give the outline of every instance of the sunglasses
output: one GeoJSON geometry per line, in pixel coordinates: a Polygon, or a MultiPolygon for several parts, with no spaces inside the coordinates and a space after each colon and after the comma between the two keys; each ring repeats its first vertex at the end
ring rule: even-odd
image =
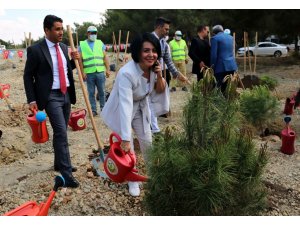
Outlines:
{"type": "Polygon", "coordinates": [[[89,33],[94,35],[98,33],[95,31],[92,32],[89,32],[89,33]]]}

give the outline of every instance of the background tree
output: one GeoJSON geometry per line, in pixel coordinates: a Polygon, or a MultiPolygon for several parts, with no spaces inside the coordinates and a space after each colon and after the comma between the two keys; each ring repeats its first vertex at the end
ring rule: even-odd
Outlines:
{"type": "MultiPolygon", "coordinates": [[[[75,28],[78,33],[79,40],[86,40],[86,30],[88,26],[93,25],[98,28],[99,38],[106,44],[112,44],[112,34],[114,31],[117,39],[118,39],[119,30],[123,30],[121,39],[123,44],[125,42],[127,31],[130,31],[129,43],[137,33],[150,32],[154,30],[154,22],[157,17],[162,16],[171,19],[170,39],[172,38],[176,30],[182,30],[184,37],[188,42],[196,33],[197,26],[201,24],[212,26],[220,23],[225,28],[229,28],[231,31],[236,33],[237,48],[243,46],[243,32],[248,31],[250,42],[254,43],[255,32],[258,32],[258,41],[264,41],[266,37],[272,34],[278,35],[282,43],[296,43],[300,34],[300,9],[292,9],[288,10],[284,9],[221,9],[109,9],[102,15],[100,24],[96,24],[91,21],[80,24],[74,22],[75,28]]],[[[64,42],[68,40],[66,32],[64,35],[64,42]]]]}

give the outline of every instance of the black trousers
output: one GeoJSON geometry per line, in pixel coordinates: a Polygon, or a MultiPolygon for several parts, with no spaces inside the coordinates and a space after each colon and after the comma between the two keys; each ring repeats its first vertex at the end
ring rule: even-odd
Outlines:
{"type": "Polygon", "coordinates": [[[234,74],[235,71],[228,71],[224,72],[215,74],[215,76],[217,83],[217,87],[220,88],[221,88],[221,92],[224,93],[226,89],[227,85],[228,82],[226,81],[227,82],[223,82],[223,78],[224,79],[226,75],[234,74]]]}
{"type": "Polygon", "coordinates": [[[203,72],[199,72],[201,71],[197,72],[196,76],[197,74],[197,81],[199,82],[203,77],[203,72]]]}
{"type": "MultiPolygon", "coordinates": [[[[170,73],[168,69],[166,69],[166,81],[168,85],[169,87],[170,85],[171,76],[170,73]]],[[[164,78],[164,70],[162,70],[162,74],[164,78]]]]}
{"type": "Polygon", "coordinates": [[[70,115],[71,104],[70,103],[69,95],[67,92],[65,95],[60,92],[60,90],[52,90],[49,96],[47,104],[45,109],[50,121],[53,131],[53,137],[54,159],[54,167],[59,168],[61,173],[64,178],[72,177],[72,166],[70,158],[69,150],[68,145],[67,130],[68,122],[70,115]]]}

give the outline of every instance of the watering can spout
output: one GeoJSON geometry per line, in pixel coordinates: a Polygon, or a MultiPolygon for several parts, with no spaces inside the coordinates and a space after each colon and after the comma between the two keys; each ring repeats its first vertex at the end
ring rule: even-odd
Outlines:
{"type": "Polygon", "coordinates": [[[147,181],[147,177],[140,175],[131,171],[132,172],[128,172],[125,178],[125,180],[135,182],[139,181],[143,182],[147,181]]]}

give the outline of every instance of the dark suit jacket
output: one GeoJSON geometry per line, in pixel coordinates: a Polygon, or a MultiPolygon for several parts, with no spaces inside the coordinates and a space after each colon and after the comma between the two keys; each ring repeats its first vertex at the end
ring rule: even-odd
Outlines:
{"type": "MultiPolygon", "coordinates": [[[[53,82],[53,65],[49,50],[45,38],[44,40],[32,46],[28,47],[27,52],[27,59],[25,67],[24,76],[24,85],[28,103],[35,101],[37,103],[39,110],[43,110],[46,106],[49,95],[50,94],[53,82]]],[[[68,50],[66,45],[60,42],[60,46],[65,56],[67,61],[68,73],[67,75],[69,80],[70,86],[68,87],[68,91],[70,98],[70,102],[74,105],[76,101],[76,97],[72,69],[76,68],[73,60],[69,61],[68,50]]]]}
{"type": "Polygon", "coordinates": [[[192,39],[191,45],[189,51],[189,55],[193,62],[192,73],[195,74],[199,74],[200,72],[200,67],[199,65],[202,60],[205,64],[205,65],[209,67],[210,65],[210,47],[208,41],[204,40],[202,40],[198,37],[196,37],[192,39]]]}
{"type": "Polygon", "coordinates": [[[211,40],[211,64],[214,65],[214,70],[215,74],[227,72],[231,71],[235,71],[237,70],[237,66],[233,53],[233,37],[230,35],[226,34],[223,32],[219,32],[219,33],[212,37],[211,40]]]}

